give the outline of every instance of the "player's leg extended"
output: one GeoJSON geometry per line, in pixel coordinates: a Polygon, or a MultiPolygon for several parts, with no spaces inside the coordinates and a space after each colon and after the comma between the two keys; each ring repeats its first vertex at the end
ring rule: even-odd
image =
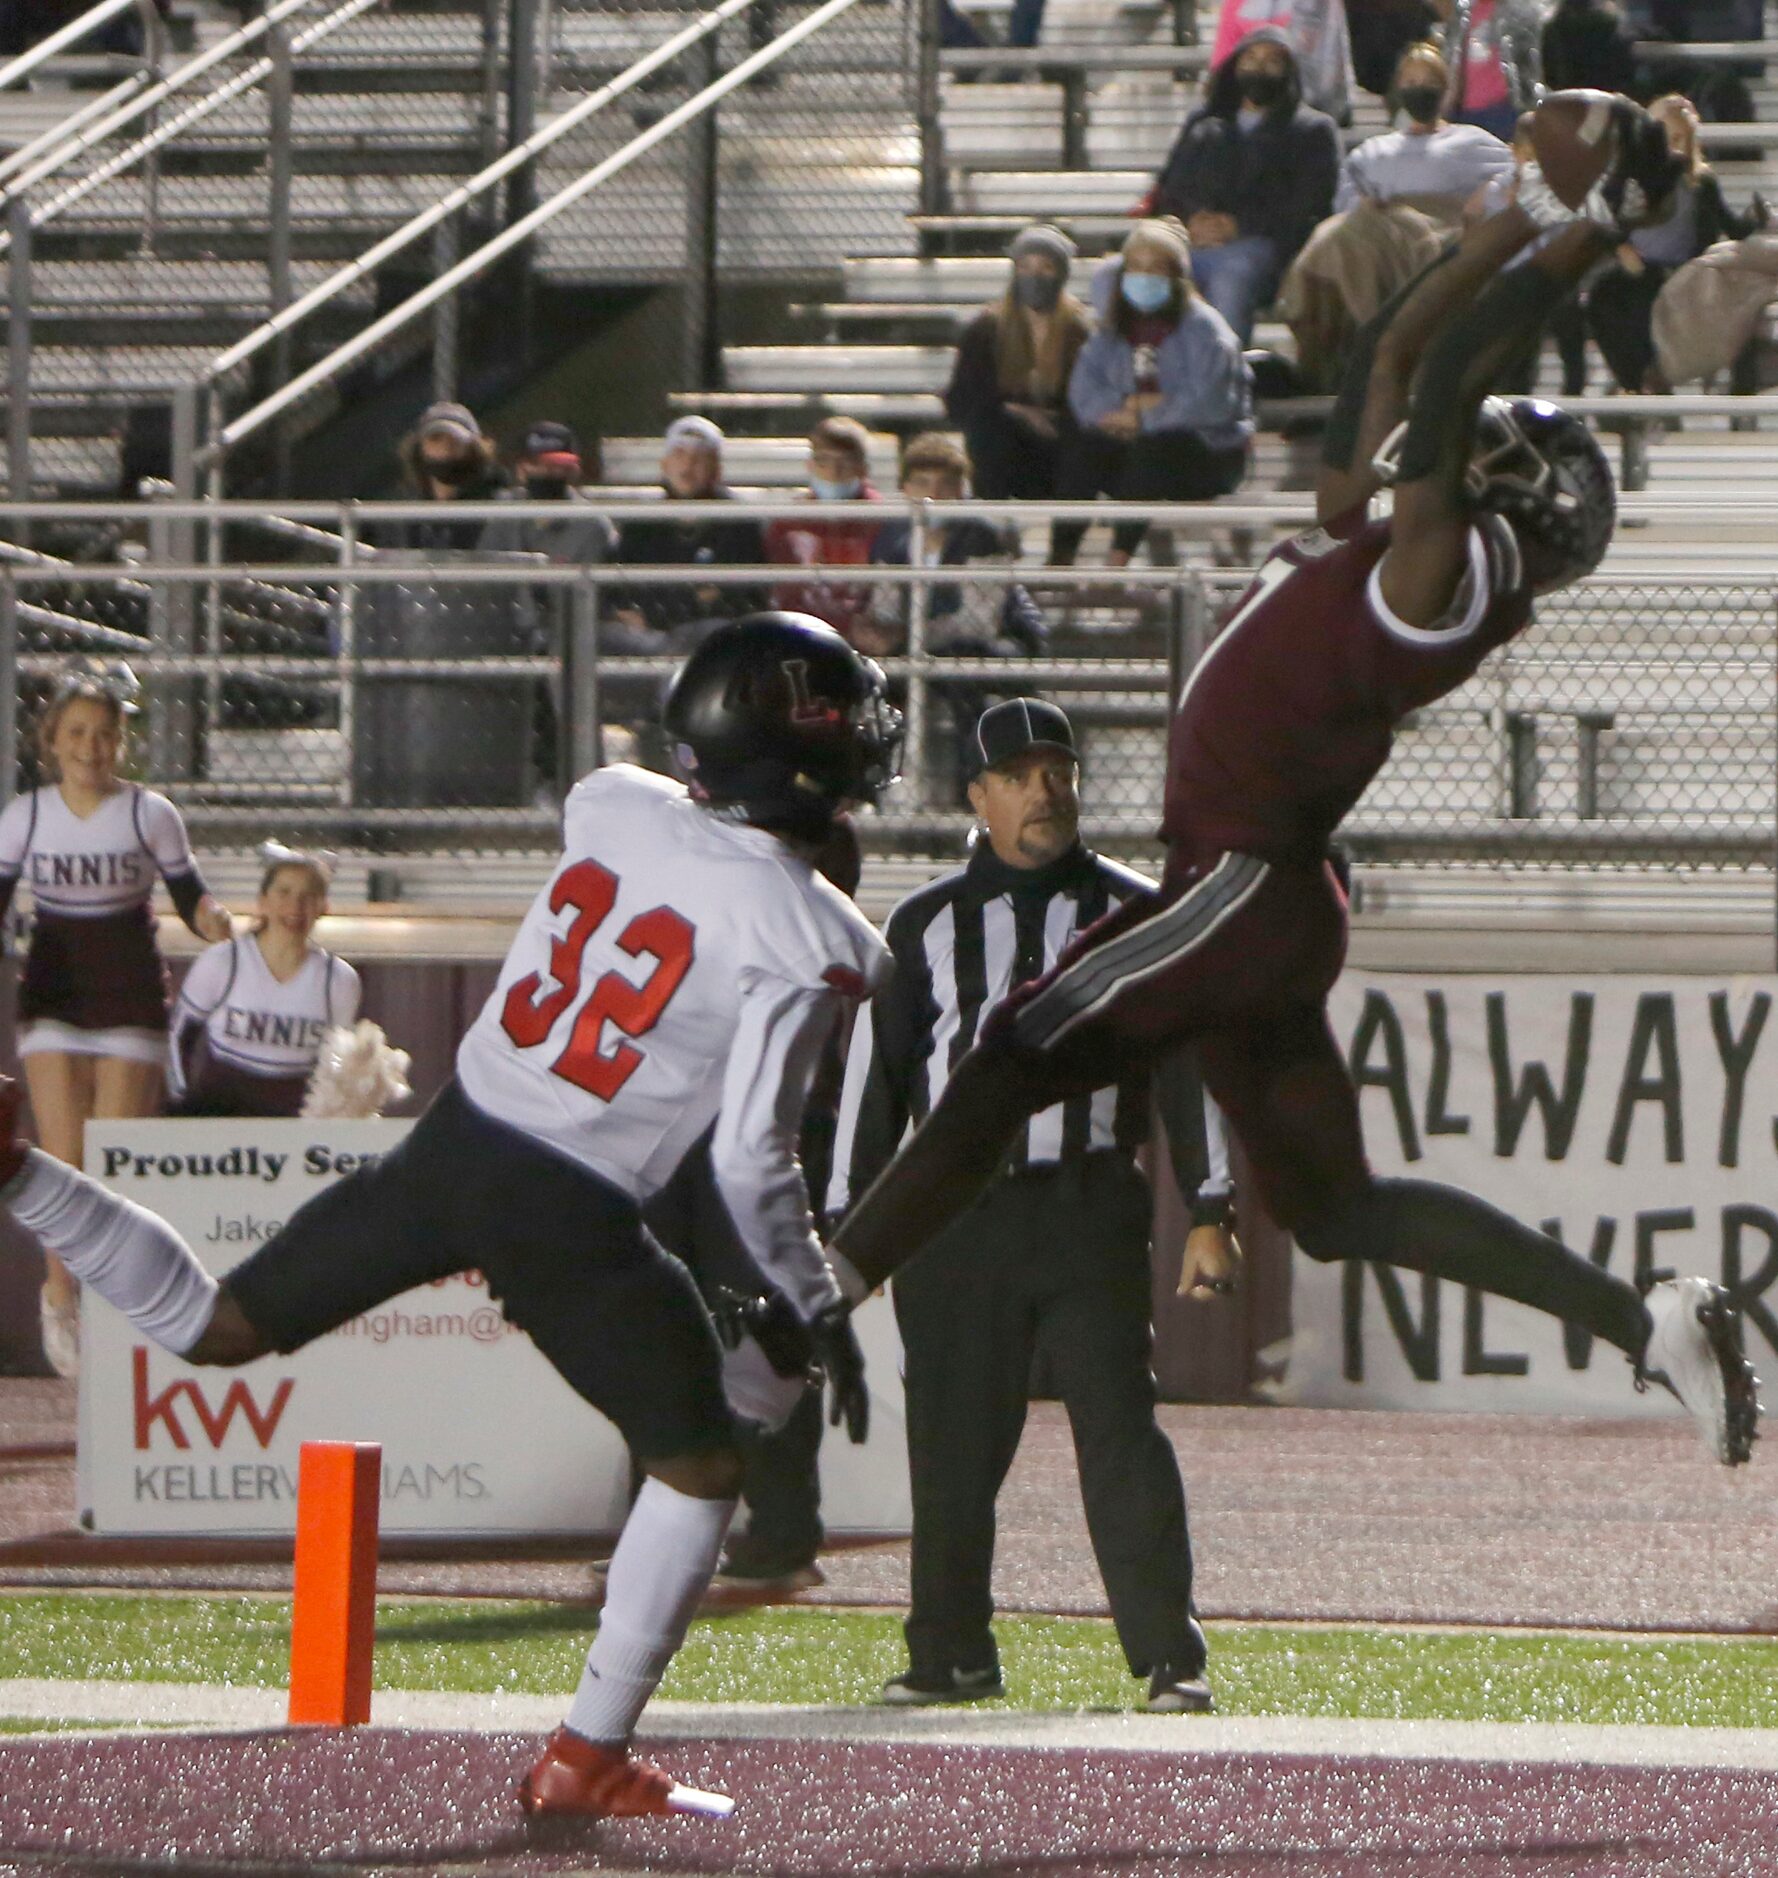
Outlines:
{"type": "Polygon", "coordinates": [[[1109,957],[1125,937],[1168,909],[1165,900],[1132,900],[1081,935],[1049,972],[989,1014],[980,1042],[960,1062],[931,1111],[830,1239],[830,1250],[848,1263],[837,1266],[843,1283],[859,1298],[880,1285],[975,1201],[1002,1164],[1025,1120],[1077,1090],[1113,1082],[1123,1067],[1105,1066],[1098,1082],[1080,1082],[1073,1065],[1065,1065],[1019,1036],[1019,1019],[1046,991],[1102,952],[1109,957]]]}
{"type": "Polygon", "coordinates": [[[1464,1190],[1424,1180],[1374,1177],[1364,1156],[1355,1088],[1322,1010],[1303,1007],[1276,1019],[1220,1030],[1199,1044],[1205,1079],[1241,1138],[1272,1214],[1309,1256],[1324,1262],[1364,1259],[1415,1270],[1519,1302],[1579,1326],[1624,1351],[1639,1367],[1659,1368],[1724,1461],[1745,1460],[1756,1416],[1753,1379],[1726,1324],[1698,1321],[1700,1279],[1658,1287],[1647,1307],[1634,1287],[1464,1190]]]}
{"type": "Polygon", "coordinates": [[[1199,1044],[1203,1074],[1246,1149],[1269,1210],[1309,1256],[1326,1261],[1357,1258],[1398,1265],[1517,1300],[1586,1328],[1636,1358],[1647,1340],[1648,1316],[1633,1286],[1463,1190],[1424,1180],[1375,1177],[1364,1154],[1355,1087],[1323,1011],[1304,1005],[1277,1016],[1215,1032],[1199,1044]]]}

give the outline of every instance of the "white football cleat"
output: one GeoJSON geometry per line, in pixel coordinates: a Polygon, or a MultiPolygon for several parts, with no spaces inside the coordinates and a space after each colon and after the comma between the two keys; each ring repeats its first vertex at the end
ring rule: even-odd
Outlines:
{"type": "Polygon", "coordinates": [[[41,1339],[45,1358],[58,1376],[67,1379],[77,1378],[79,1370],[79,1339],[80,1305],[78,1293],[60,1302],[53,1301],[46,1286],[41,1293],[40,1318],[41,1339]]]}
{"type": "Polygon", "coordinates": [[[1758,1379],[1742,1351],[1738,1317],[1724,1288],[1696,1276],[1662,1281],[1651,1288],[1644,1301],[1651,1320],[1651,1332],[1637,1368],[1638,1382],[1658,1381],[1671,1391],[1694,1418],[1709,1450],[1723,1465],[1736,1466],[1749,1461],[1759,1416],[1758,1379]]]}

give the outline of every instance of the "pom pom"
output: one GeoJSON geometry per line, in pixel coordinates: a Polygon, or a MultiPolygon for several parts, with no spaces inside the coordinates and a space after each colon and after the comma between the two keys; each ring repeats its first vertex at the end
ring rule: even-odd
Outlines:
{"type": "Polygon", "coordinates": [[[361,1020],[352,1027],[331,1027],[324,1035],[301,1112],[304,1118],[373,1118],[412,1093],[407,1077],[411,1064],[411,1054],[390,1046],[380,1026],[370,1020],[361,1020]]]}

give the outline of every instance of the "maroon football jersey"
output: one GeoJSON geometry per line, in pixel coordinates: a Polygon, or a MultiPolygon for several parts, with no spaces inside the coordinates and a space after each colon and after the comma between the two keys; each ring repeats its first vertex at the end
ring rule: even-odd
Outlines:
{"type": "Polygon", "coordinates": [[[1518,633],[1530,619],[1532,598],[1509,527],[1486,516],[1472,527],[1470,568],[1446,619],[1422,630],[1395,619],[1384,604],[1375,577],[1390,540],[1390,523],[1339,520],[1280,545],[1263,566],[1224,630],[1186,682],[1172,723],[1162,832],[1168,843],[1191,855],[1236,850],[1275,860],[1315,860],[1389,755],[1395,727],[1405,715],[1438,699],[1470,677],[1486,654],[1518,633]]]}

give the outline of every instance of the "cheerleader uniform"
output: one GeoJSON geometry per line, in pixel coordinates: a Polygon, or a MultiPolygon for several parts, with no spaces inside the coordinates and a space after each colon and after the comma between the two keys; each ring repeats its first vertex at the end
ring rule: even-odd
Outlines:
{"type": "Polygon", "coordinates": [[[282,982],[270,970],[256,937],[248,935],[210,946],[193,964],[182,985],[172,1020],[169,1077],[170,1108],[184,1115],[298,1116],[325,1031],[355,1023],[361,1000],[360,978],[352,966],[313,943],[296,975],[282,982]]]}
{"type": "Polygon", "coordinates": [[[19,1053],[56,1052],[117,1057],[164,1065],[169,982],[159,950],[151,904],[156,873],[164,879],[178,913],[190,927],[207,889],[193,859],[182,818],[170,800],[139,785],[125,783],[83,819],[73,813],[54,784],[14,797],[0,813],[0,918],[5,914],[21,879],[30,887],[34,906],[33,930],[18,995],[19,1053]]]}

